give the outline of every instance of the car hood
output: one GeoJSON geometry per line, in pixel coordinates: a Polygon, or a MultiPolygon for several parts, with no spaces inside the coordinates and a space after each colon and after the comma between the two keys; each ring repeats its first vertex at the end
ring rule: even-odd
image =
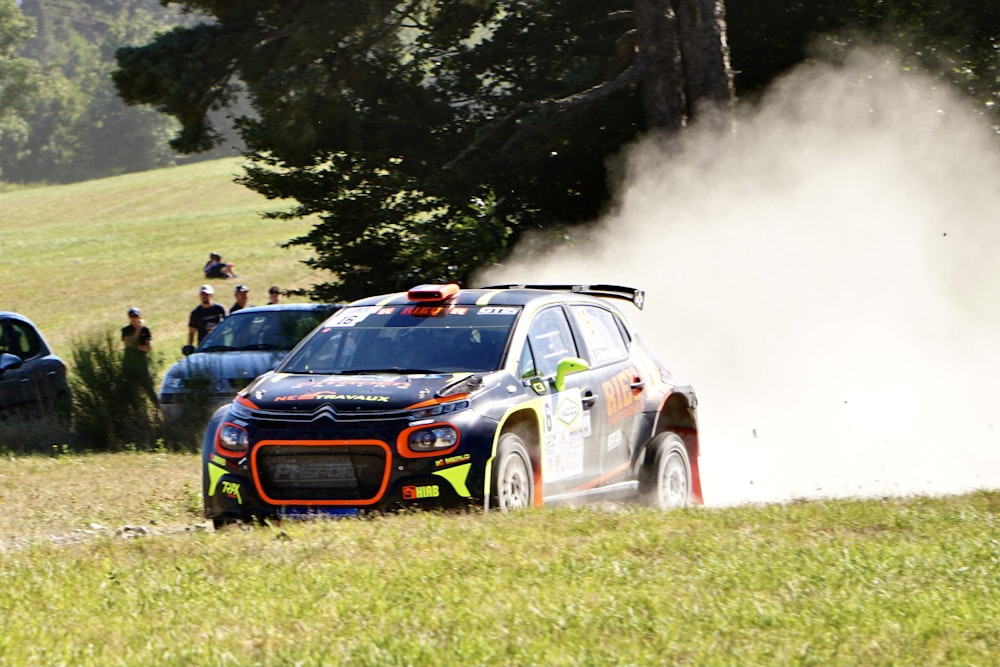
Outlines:
{"type": "Polygon", "coordinates": [[[245,396],[259,408],[308,412],[327,404],[342,412],[392,411],[409,408],[432,401],[440,390],[464,379],[469,379],[470,388],[479,386],[480,380],[469,372],[412,375],[388,374],[315,376],[291,374],[271,373],[262,377],[245,391],[245,396]]]}
{"type": "Polygon", "coordinates": [[[248,382],[272,369],[287,355],[287,350],[273,351],[209,352],[194,353],[177,362],[170,370],[170,375],[181,377],[185,379],[207,377],[213,380],[235,380],[242,379],[248,382]]]}

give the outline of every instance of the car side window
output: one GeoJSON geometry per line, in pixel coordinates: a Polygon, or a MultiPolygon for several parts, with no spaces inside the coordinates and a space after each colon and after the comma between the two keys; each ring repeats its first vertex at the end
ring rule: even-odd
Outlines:
{"type": "Polygon", "coordinates": [[[18,356],[24,360],[37,356],[41,349],[41,342],[36,332],[30,327],[20,321],[8,320],[4,335],[4,344],[9,352],[18,356]]]}
{"type": "Polygon", "coordinates": [[[596,306],[586,305],[573,305],[571,310],[583,337],[584,342],[590,356],[589,360],[592,365],[597,366],[624,359],[628,354],[628,344],[622,333],[623,328],[615,315],[610,311],[596,306]]]}
{"type": "MultiPolygon", "coordinates": [[[[568,322],[562,309],[558,307],[542,310],[535,318],[528,331],[528,342],[531,348],[531,356],[534,362],[536,375],[543,376],[554,375],[559,361],[567,357],[578,356],[575,343],[568,322]]],[[[521,368],[522,377],[527,369],[521,368]]],[[[523,354],[520,362],[524,363],[525,355],[523,354]]]]}

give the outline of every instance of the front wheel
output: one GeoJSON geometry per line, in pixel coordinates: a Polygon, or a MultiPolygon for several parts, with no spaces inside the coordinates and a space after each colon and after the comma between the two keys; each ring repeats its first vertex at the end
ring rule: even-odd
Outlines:
{"type": "Polygon", "coordinates": [[[646,504],[663,509],[685,507],[691,504],[691,468],[686,448],[682,439],[674,433],[666,433],[655,439],[650,445],[650,449],[640,488],[643,499],[646,504]]]}
{"type": "Polygon", "coordinates": [[[531,462],[523,441],[516,433],[510,432],[502,435],[498,444],[492,483],[492,506],[503,512],[522,510],[533,506],[534,482],[531,462]]]}

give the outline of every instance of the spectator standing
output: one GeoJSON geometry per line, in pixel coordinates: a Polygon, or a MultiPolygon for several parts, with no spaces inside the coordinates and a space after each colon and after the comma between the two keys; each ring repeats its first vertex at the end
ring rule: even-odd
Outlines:
{"type": "Polygon", "coordinates": [[[269,304],[278,304],[280,300],[281,292],[280,288],[276,285],[272,285],[269,289],[268,293],[269,295],[269,304]]]}
{"type": "Polygon", "coordinates": [[[211,285],[205,284],[200,287],[200,303],[191,311],[188,325],[189,329],[188,340],[189,345],[194,343],[196,334],[198,345],[226,316],[226,311],[223,306],[213,303],[214,289],[211,285]]]}
{"type": "Polygon", "coordinates": [[[141,317],[141,309],[132,306],[128,311],[129,324],[121,329],[121,339],[124,345],[123,368],[127,382],[130,388],[140,388],[147,394],[154,405],[158,405],[158,400],[152,384],[148,361],[148,354],[151,349],[152,334],[141,317]]]}
{"type": "Polygon", "coordinates": [[[248,296],[249,290],[247,286],[241,284],[237,286],[234,291],[235,302],[228,311],[230,315],[244,308],[252,307],[255,305],[248,302],[248,296]]]}
{"type": "Polygon", "coordinates": [[[220,254],[212,252],[204,267],[205,278],[226,278],[237,277],[234,271],[234,265],[231,263],[224,263],[220,254]]]}

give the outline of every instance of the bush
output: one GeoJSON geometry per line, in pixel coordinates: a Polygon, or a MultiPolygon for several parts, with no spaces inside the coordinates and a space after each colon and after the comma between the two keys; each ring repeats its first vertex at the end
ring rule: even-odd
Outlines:
{"type": "Polygon", "coordinates": [[[156,403],[133,373],[126,373],[120,341],[110,331],[73,342],[71,379],[73,427],[79,443],[83,448],[100,451],[109,451],[129,448],[150,449],[157,441],[162,420],[156,403]]]}

